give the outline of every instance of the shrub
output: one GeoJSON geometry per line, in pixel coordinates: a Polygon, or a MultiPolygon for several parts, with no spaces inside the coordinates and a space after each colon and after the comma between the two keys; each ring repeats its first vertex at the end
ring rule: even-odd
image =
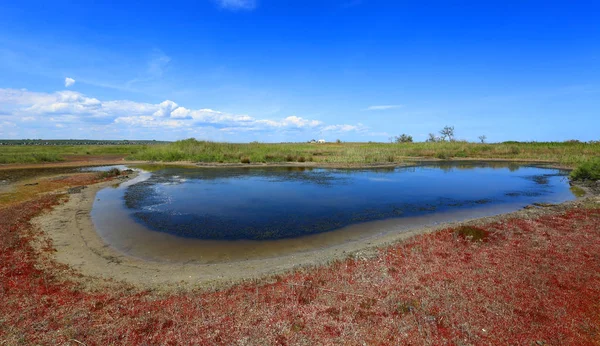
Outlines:
{"type": "Polygon", "coordinates": [[[122,173],[121,172],[120,170],[116,168],[113,168],[107,171],[103,171],[98,173],[98,177],[102,179],[112,177],[118,176],[122,173]]]}
{"type": "Polygon", "coordinates": [[[301,156],[298,158],[298,162],[305,162],[306,161],[305,157],[301,156]]]}
{"type": "Polygon", "coordinates": [[[576,181],[584,181],[588,180],[595,181],[600,180],[600,158],[596,158],[585,162],[581,164],[572,171],[570,175],[571,180],[576,181]]]}
{"type": "Polygon", "coordinates": [[[398,143],[412,143],[413,141],[413,140],[412,136],[405,134],[400,135],[402,136],[396,136],[395,138],[395,142],[398,143]]]}
{"type": "Polygon", "coordinates": [[[250,163],[250,159],[247,157],[242,157],[240,161],[242,162],[240,163],[248,164],[250,163]]]}
{"type": "Polygon", "coordinates": [[[436,154],[435,157],[439,159],[446,160],[450,158],[450,154],[449,156],[448,154],[444,152],[440,152],[436,154]]]}

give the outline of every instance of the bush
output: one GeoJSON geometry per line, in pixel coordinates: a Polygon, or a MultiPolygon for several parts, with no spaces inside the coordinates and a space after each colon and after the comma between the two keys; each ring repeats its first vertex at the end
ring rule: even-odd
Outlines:
{"type": "Polygon", "coordinates": [[[435,157],[442,160],[446,160],[450,158],[450,154],[449,156],[448,153],[442,152],[440,152],[436,154],[435,157]]]}
{"type": "Polygon", "coordinates": [[[107,178],[118,176],[122,173],[121,172],[120,170],[116,168],[113,168],[107,171],[103,171],[98,173],[98,177],[102,179],[107,178]]]}
{"type": "Polygon", "coordinates": [[[576,181],[584,181],[588,180],[595,181],[600,180],[600,158],[597,158],[590,160],[581,164],[572,171],[570,175],[571,180],[576,181]]]}
{"type": "Polygon", "coordinates": [[[398,143],[412,143],[413,141],[413,140],[412,136],[405,134],[400,135],[402,136],[396,136],[395,138],[395,142],[398,143]]]}

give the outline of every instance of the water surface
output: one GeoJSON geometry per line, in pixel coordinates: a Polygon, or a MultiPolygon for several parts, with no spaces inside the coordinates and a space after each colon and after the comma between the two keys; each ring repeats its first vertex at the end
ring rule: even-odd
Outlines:
{"type": "Polygon", "coordinates": [[[491,215],[513,211],[532,203],[558,203],[574,198],[570,191],[565,171],[504,163],[447,163],[414,167],[351,170],[296,168],[194,168],[166,167],[143,173],[140,177],[117,188],[100,191],[91,214],[99,232],[110,244],[128,253],[147,258],[162,257],[194,260],[239,259],[277,253],[290,249],[297,251],[370,236],[395,229],[392,225],[414,226],[491,215]]]}

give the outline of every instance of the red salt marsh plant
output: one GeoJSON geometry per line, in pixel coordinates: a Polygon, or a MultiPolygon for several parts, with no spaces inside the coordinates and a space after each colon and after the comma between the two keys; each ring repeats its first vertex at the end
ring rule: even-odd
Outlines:
{"type": "Polygon", "coordinates": [[[0,207],[13,205],[17,203],[32,199],[39,195],[65,189],[74,186],[81,186],[88,185],[112,179],[119,174],[115,174],[111,169],[111,174],[86,173],[82,173],[32,180],[27,183],[23,181],[17,185],[14,190],[8,193],[0,194],[0,207]]]}
{"type": "Polygon", "coordinates": [[[530,220],[511,219],[482,226],[486,241],[473,241],[472,237],[460,235],[460,229],[448,229],[414,238],[381,250],[376,256],[367,258],[350,258],[325,266],[304,270],[273,278],[261,283],[246,283],[213,292],[194,291],[188,292],[156,293],[113,283],[99,283],[97,290],[82,290],[78,284],[83,278],[71,279],[78,274],[56,263],[45,252],[53,250],[50,243],[43,249],[32,246],[32,242],[44,238],[28,223],[32,217],[60,202],[61,196],[46,196],[0,209],[0,339],[6,344],[78,344],[95,345],[118,344],[174,345],[181,344],[265,345],[324,344],[370,345],[421,344],[547,344],[598,345],[600,341],[600,209],[575,209],[530,220]]]}

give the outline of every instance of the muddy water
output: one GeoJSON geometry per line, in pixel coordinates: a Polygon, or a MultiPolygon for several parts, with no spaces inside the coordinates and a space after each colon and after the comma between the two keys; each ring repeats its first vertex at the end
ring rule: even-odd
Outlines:
{"type": "Polygon", "coordinates": [[[520,166],[496,163],[427,165],[407,168],[346,170],[283,168],[216,169],[164,167],[152,172],[144,171],[135,180],[99,192],[92,211],[92,219],[101,237],[114,248],[133,256],[149,260],[212,263],[276,256],[327,247],[346,242],[360,241],[392,232],[400,232],[416,227],[510,212],[532,203],[559,203],[573,198],[563,171],[532,166],[520,166]]]}

